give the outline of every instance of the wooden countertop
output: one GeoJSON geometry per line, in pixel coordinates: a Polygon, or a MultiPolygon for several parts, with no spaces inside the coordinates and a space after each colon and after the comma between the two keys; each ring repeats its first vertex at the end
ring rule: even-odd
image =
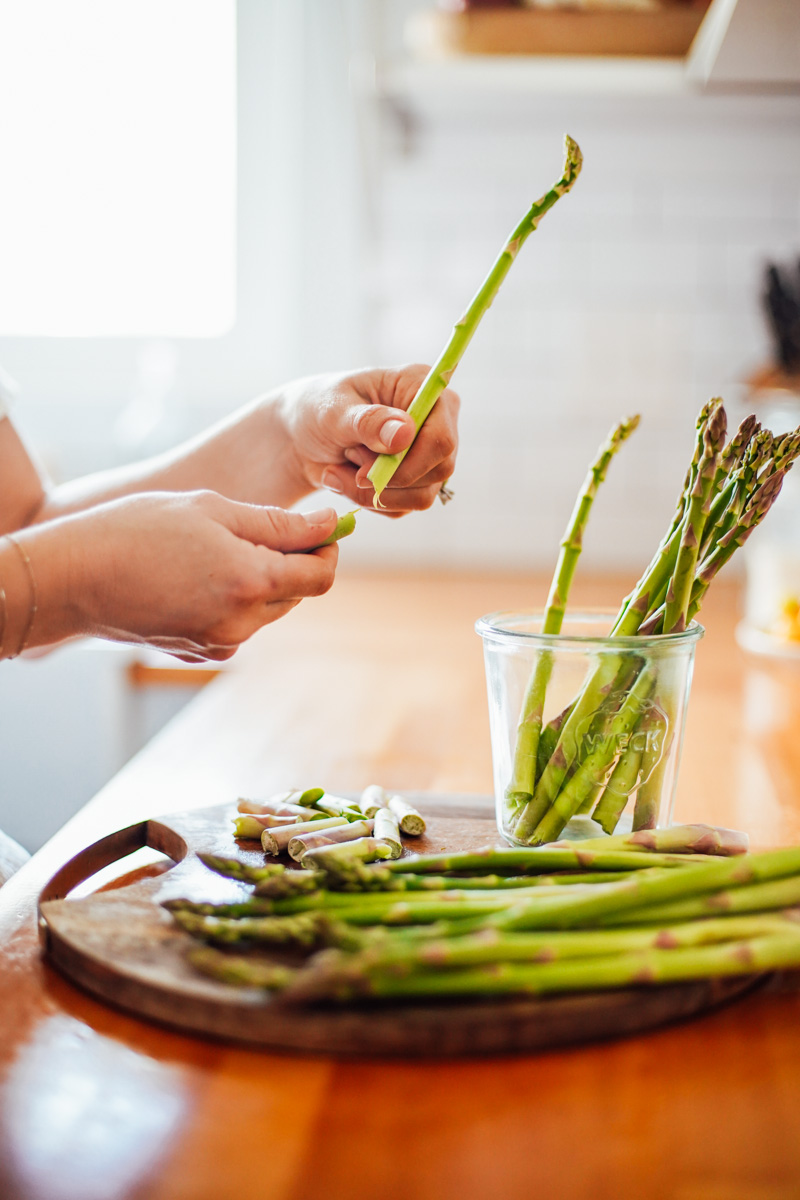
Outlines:
{"type": "MultiPolygon", "coordinates": [[[[5,1200],[308,1200],[468,1200],[472,1197],[687,1200],[768,1200],[800,1196],[800,996],[786,988],[763,991],[708,1016],[629,1040],[516,1058],[429,1062],[351,1061],[272,1054],[175,1034],[115,1012],[78,991],[40,962],[34,906],[40,889],[62,861],[107,832],[146,817],[306,782],[349,791],[378,780],[400,789],[490,792],[491,768],[482,657],[472,622],[485,612],[543,602],[545,580],[502,575],[372,576],[342,573],[333,591],[263,632],[243,653],[236,669],[215,681],[0,891],[0,1195],[5,1200]]],[[[800,666],[748,659],[734,643],[739,598],[733,584],[716,583],[703,616],[710,631],[700,644],[676,812],[677,820],[703,820],[747,828],[758,845],[800,842],[800,666]]],[[[577,588],[576,601],[615,607],[629,580],[606,578],[577,588]]]]}

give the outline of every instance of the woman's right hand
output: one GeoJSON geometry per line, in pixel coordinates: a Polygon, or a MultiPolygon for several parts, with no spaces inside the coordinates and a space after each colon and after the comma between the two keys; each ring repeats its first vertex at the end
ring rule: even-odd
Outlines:
{"type": "Polygon", "coordinates": [[[78,634],[151,645],[188,661],[226,659],[260,627],[286,614],[304,597],[324,594],[333,582],[338,553],[336,544],[309,552],[332,533],[337,519],[333,508],[306,514],[233,502],[213,492],[169,493],[161,492],[134,495],[23,531],[15,536],[29,557],[39,596],[30,646],[50,644],[78,634]]]}

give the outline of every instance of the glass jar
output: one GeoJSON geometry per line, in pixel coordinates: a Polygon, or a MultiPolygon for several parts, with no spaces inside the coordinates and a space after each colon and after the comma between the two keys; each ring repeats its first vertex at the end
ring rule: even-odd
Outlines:
{"type": "Polygon", "coordinates": [[[480,618],[475,628],[483,640],[498,830],[511,843],[534,846],[565,837],[582,837],[669,825],[671,820],[696,644],[705,631],[695,621],[682,633],[644,637],[608,637],[615,616],[585,611],[566,616],[560,635],[541,635],[542,614],[496,613],[480,618]]]}

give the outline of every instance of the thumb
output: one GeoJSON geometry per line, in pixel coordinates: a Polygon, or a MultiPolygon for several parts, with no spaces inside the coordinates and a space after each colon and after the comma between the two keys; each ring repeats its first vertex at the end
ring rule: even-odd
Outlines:
{"type": "Polygon", "coordinates": [[[262,545],[281,552],[299,551],[318,547],[333,531],[338,520],[336,511],[332,507],[305,513],[290,511],[275,507],[258,506],[229,501],[222,522],[236,536],[257,545],[262,545]]]}
{"type": "Polygon", "coordinates": [[[353,405],[344,412],[342,424],[343,445],[350,446],[361,443],[374,453],[395,453],[407,449],[414,439],[416,428],[413,420],[404,410],[386,405],[376,404],[374,405],[353,405]]]}

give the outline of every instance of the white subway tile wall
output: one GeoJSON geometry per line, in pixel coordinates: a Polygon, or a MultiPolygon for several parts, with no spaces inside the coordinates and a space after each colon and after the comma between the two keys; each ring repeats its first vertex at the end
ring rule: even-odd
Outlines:
{"type": "Polygon", "coordinates": [[[693,440],[694,415],[709,395],[722,394],[734,407],[742,399],[742,380],[770,360],[771,346],[759,299],[764,263],[771,258],[788,261],[800,255],[800,97],[733,96],[550,98],[514,93],[448,92],[445,85],[399,98],[414,130],[410,139],[398,137],[391,104],[386,107],[376,199],[378,228],[366,268],[371,358],[383,362],[433,359],[525,206],[557,176],[563,131],[578,139],[585,154],[584,174],[527,243],[453,381],[462,396],[461,444],[452,505],[399,523],[365,519],[346,556],[350,562],[549,567],[591,452],[614,421],[628,412],[642,412],[643,425],[612,467],[585,543],[585,564],[637,568],[648,559],[672,510],[693,440]]]}

